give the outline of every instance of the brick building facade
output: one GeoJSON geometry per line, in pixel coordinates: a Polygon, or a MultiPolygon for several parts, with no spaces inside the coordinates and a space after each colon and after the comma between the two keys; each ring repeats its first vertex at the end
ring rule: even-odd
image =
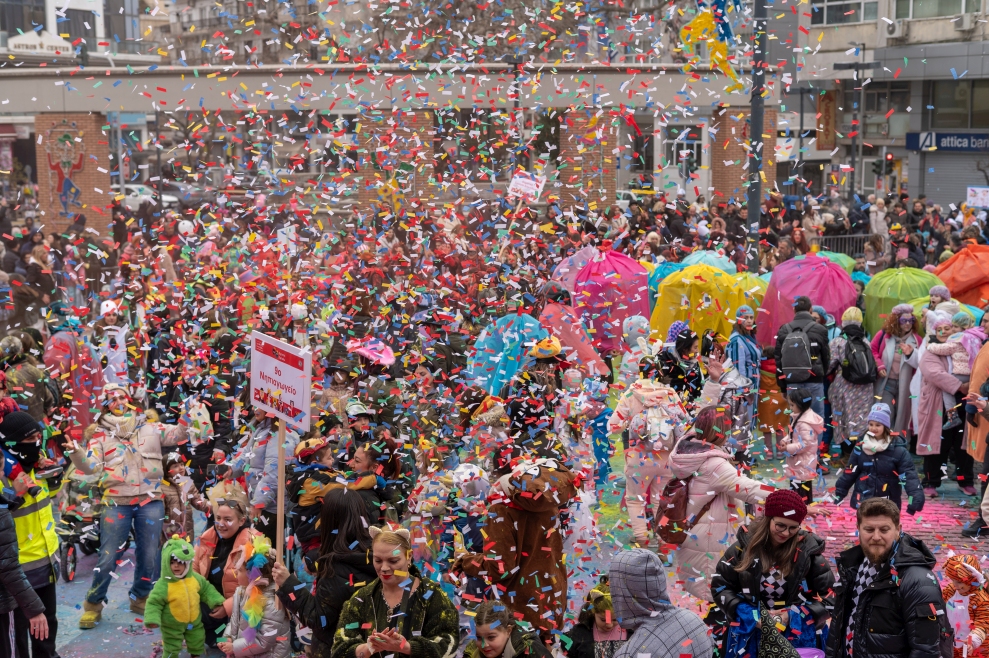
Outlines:
{"type": "MultiPolygon", "coordinates": [[[[716,137],[712,137],[711,150],[712,185],[715,189],[712,200],[714,203],[725,201],[730,198],[744,199],[746,192],[744,185],[748,174],[747,162],[748,154],[747,143],[749,139],[749,109],[745,107],[726,107],[724,112],[711,119],[716,137]]],[[[777,135],[777,109],[768,107],[765,110],[763,141],[763,198],[771,190],[776,179],[776,162],[775,158],[777,135]]]]}

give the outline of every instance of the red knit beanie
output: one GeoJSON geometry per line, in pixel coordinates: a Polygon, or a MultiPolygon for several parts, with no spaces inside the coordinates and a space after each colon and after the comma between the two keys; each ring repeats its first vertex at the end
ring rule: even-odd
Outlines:
{"type": "Polygon", "coordinates": [[[794,491],[787,489],[777,489],[768,496],[765,503],[765,517],[770,518],[777,517],[784,518],[797,523],[802,523],[807,514],[807,507],[804,501],[799,494],[794,491]]]}

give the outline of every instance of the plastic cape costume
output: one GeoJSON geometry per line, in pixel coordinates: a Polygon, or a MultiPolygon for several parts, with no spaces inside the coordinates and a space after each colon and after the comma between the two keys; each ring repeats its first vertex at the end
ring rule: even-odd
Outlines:
{"type": "Polygon", "coordinates": [[[599,352],[603,354],[623,349],[622,326],[626,318],[637,315],[646,316],[649,312],[648,278],[645,267],[638,262],[618,252],[603,250],[578,273],[574,290],[574,309],[579,315],[599,352]]]}
{"type": "Polygon", "coordinates": [[[701,264],[707,265],[732,275],[737,274],[737,267],[731,259],[712,250],[701,250],[690,253],[682,261],[682,265],[688,267],[692,265],[701,264]]]}
{"type": "Polygon", "coordinates": [[[710,329],[723,336],[729,336],[734,328],[735,313],[740,306],[747,304],[744,291],[733,276],[709,265],[697,264],[671,274],[660,284],[650,322],[653,338],[665,340],[670,326],[676,321],[683,321],[699,335],[710,329]]]}
{"type": "Polygon", "coordinates": [[[192,569],[194,550],[192,544],[176,535],[166,542],[161,551],[161,576],[154,586],[147,600],[144,621],[147,627],[160,626],[163,642],[164,658],[176,658],[182,650],[183,640],[190,655],[202,655],[205,651],[205,631],[202,623],[200,601],[210,608],[222,605],[225,599],[207,580],[192,569]],[[173,561],[184,565],[184,575],[175,576],[170,568],[173,561]]]}
{"type": "Polygon", "coordinates": [[[524,314],[517,315],[513,314],[498,319],[484,330],[475,345],[474,354],[469,358],[467,380],[490,394],[496,394],[514,377],[530,347],[548,336],[548,332],[532,316],[524,314]]]}
{"type": "MultiPolygon", "coordinates": [[[[826,259],[810,256],[798,260],[792,259],[778,265],[773,271],[768,288],[761,305],[762,312],[757,313],[757,342],[762,346],[775,345],[776,337],[781,327],[794,319],[794,300],[799,296],[808,296],[813,304],[823,306],[828,314],[839,318],[848,307],[856,305],[858,294],[849,274],[840,266],[826,259]]],[[[869,317],[874,315],[870,309],[869,317]]]]}
{"type": "Polygon", "coordinates": [[[649,272],[648,278],[650,305],[650,310],[654,309],[657,301],[659,287],[664,279],[671,274],[683,269],[687,266],[681,262],[665,261],[655,265],[649,272]]]}
{"type": "Polygon", "coordinates": [[[757,308],[761,306],[768,288],[768,281],[765,280],[749,272],[740,272],[735,275],[735,279],[745,295],[747,305],[757,308]]]}
{"type": "Polygon", "coordinates": [[[873,336],[882,329],[882,325],[894,306],[901,303],[908,303],[912,300],[929,295],[930,287],[945,284],[935,275],[916,268],[903,267],[885,270],[875,275],[865,287],[863,293],[866,308],[870,310],[864,317],[863,326],[868,333],[873,336]]]}
{"type": "Polygon", "coordinates": [[[949,289],[953,297],[964,303],[980,307],[985,305],[989,297],[989,245],[970,245],[937,267],[934,273],[949,289]]]}

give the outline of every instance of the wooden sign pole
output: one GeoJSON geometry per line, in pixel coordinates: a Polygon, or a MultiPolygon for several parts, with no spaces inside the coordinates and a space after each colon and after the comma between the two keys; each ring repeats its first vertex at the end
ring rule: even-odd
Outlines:
{"type": "Polygon", "coordinates": [[[285,500],[286,480],[285,469],[286,457],[285,453],[286,431],[284,420],[278,420],[278,445],[277,449],[278,477],[276,528],[276,561],[283,564],[283,550],[285,542],[285,500]]]}

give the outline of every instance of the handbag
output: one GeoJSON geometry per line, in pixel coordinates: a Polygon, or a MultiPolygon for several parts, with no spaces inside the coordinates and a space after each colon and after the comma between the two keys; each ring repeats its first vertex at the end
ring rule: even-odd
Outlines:
{"type": "Polygon", "coordinates": [[[760,605],[761,619],[761,634],[758,651],[758,658],[800,658],[799,654],[793,646],[776,626],[774,618],[760,605]]]}

